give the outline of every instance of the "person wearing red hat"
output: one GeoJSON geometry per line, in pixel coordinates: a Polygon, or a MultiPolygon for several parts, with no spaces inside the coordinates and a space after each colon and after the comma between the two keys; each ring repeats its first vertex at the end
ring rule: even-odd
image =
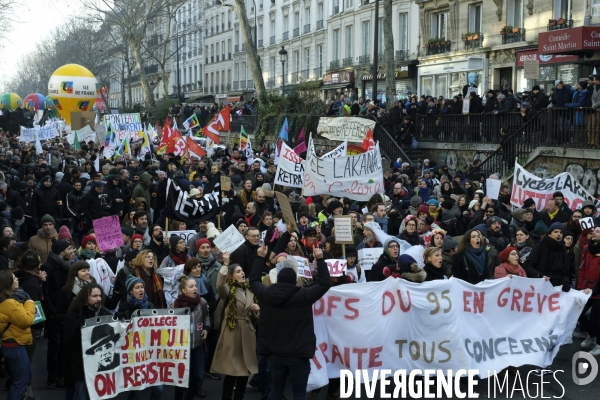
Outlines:
{"type": "Polygon", "coordinates": [[[512,275],[516,275],[522,277],[527,277],[525,270],[520,266],[519,261],[519,250],[517,247],[509,246],[502,251],[499,255],[501,263],[498,267],[495,268],[494,279],[497,279],[505,277],[511,277],[512,275]]]}
{"type": "Polygon", "coordinates": [[[142,235],[138,233],[139,234],[134,234],[131,238],[131,248],[134,249],[141,251],[144,245],[144,240],[142,235]]]}
{"type": "Polygon", "coordinates": [[[98,251],[96,236],[88,235],[83,238],[81,242],[81,246],[78,251],[78,255],[79,259],[84,261],[87,260],[98,258],[100,257],[100,253],[98,251]]]}

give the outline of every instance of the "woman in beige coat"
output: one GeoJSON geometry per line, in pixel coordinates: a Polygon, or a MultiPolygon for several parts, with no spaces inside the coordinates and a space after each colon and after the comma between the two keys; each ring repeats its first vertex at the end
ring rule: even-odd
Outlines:
{"type": "Polygon", "coordinates": [[[224,263],[217,278],[217,289],[223,305],[224,312],[220,329],[221,333],[217,345],[211,368],[211,373],[224,374],[222,400],[230,400],[235,388],[234,400],[242,400],[250,373],[258,374],[258,365],[256,353],[256,333],[251,318],[258,318],[259,312],[259,307],[255,302],[254,295],[250,289],[244,273],[240,265],[236,264],[229,265],[229,254],[223,253],[224,263]]]}

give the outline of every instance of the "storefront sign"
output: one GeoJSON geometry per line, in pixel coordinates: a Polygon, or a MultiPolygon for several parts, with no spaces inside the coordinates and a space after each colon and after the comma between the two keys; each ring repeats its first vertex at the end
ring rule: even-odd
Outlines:
{"type": "Polygon", "coordinates": [[[421,65],[418,66],[419,70],[419,75],[428,75],[437,74],[458,72],[467,71],[478,70],[482,68],[482,63],[475,62],[473,57],[467,60],[446,62],[447,63],[440,63],[421,65]],[[478,66],[480,68],[474,68],[478,66]]]}
{"type": "Polygon", "coordinates": [[[600,50],[600,27],[581,26],[581,27],[544,32],[539,33],[538,38],[538,52],[545,54],[554,54],[568,52],[573,52],[585,50],[600,50]]]}
{"type": "MultiPolygon", "coordinates": [[[[399,69],[395,70],[395,74],[394,75],[395,79],[404,78],[408,78],[409,76],[408,66],[404,66],[399,69]]],[[[373,74],[363,74],[361,78],[361,80],[365,81],[366,80],[373,80],[373,74]]],[[[387,73],[384,72],[377,74],[377,80],[382,80],[386,79],[386,74],[387,73]]]]}
{"type": "Polygon", "coordinates": [[[569,63],[574,62],[578,60],[578,55],[543,54],[539,54],[537,49],[531,50],[517,51],[517,67],[524,67],[525,60],[538,60],[540,65],[562,63],[569,63]]]}
{"type": "Polygon", "coordinates": [[[354,71],[343,71],[341,72],[337,72],[324,74],[323,79],[323,85],[341,84],[348,83],[354,83],[354,71]]]}

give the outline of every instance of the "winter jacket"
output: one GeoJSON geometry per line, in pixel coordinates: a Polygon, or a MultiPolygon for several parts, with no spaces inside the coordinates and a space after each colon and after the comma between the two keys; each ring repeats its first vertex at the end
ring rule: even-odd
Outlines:
{"type": "Polygon", "coordinates": [[[594,85],[593,91],[591,96],[592,106],[596,111],[600,111],[600,85],[594,85]]]}
{"type": "Polygon", "coordinates": [[[61,289],[65,286],[68,272],[71,264],[70,262],[62,259],[54,253],[50,252],[48,260],[41,265],[41,270],[47,273],[46,280],[42,283],[42,287],[44,299],[42,304],[47,317],[54,317],[61,289]]]}
{"type": "Polygon", "coordinates": [[[110,215],[118,215],[124,211],[124,201],[118,202],[115,200],[118,199],[124,200],[123,194],[120,188],[114,184],[112,180],[109,180],[106,185],[105,190],[104,188],[104,193],[108,195],[109,203],[110,201],[110,206],[108,210],[107,210],[110,215]]]}
{"type": "Polygon", "coordinates": [[[577,108],[584,107],[588,93],[587,89],[584,89],[580,91],[576,91],[573,95],[572,100],[571,102],[565,104],[565,107],[570,108],[577,108]]]}
{"type": "MultiPolygon", "coordinates": [[[[595,243],[590,241],[590,243],[583,249],[581,260],[581,266],[577,283],[577,289],[582,290],[588,288],[592,288],[596,283],[600,281],[600,243],[595,243]],[[590,245],[593,247],[592,251],[590,251],[590,245]]],[[[595,295],[593,299],[600,299],[600,295],[595,295]]]]}
{"type": "Polygon", "coordinates": [[[258,247],[252,244],[246,240],[242,245],[231,254],[230,259],[230,264],[238,263],[241,266],[246,276],[249,276],[255,259],[258,247]]]}
{"type": "Polygon", "coordinates": [[[67,214],[66,216],[70,218],[74,218],[82,216],[82,203],[84,195],[82,190],[78,191],[74,190],[67,194],[66,203],[67,214]]]}
{"type": "Polygon", "coordinates": [[[251,288],[261,307],[257,343],[258,354],[270,356],[287,357],[311,358],[315,355],[316,341],[313,319],[313,304],[323,296],[331,286],[331,281],[328,269],[324,259],[317,260],[317,273],[315,284],[309,287],[299,287],[292,284],[277,282],[267,287],[262,284],[261,280],[264,258],[256,256],[249,279],[251,288]]]}
{"type": "Polygon", "coordinates": [[[567,103],[571,102],[573,95],[573,90],[569,85],[564,85],[562,89],[557,89],[555,88],[552,94],[552,98],[554,107],[565,107],[567,103]]]}
{"type": "Polygon", "coordinates": [[[149,191],[149,185],[152,177],[149,173],[145,172],[141,174],[139,182],[135,187],[132,192],[131,197],[133,199],[140,197],[146,198],[146,202],[150,207],[151,201],[151,197],[149,191]]]}
{"type": "Polygon", "coordinates": [[[456,253],[452,256],[452,275],[456,278],[461,279],[472,284],[476,284],[488,279],[492,279],[494,275],[494,270],[496,266],[500,265],[500,262],[497,251],[493,247],[487,246],[484,251],[486,255],[485,267],[482,275],[480,277],[475,266],[468,258],[464,252],[456,253]]]}
{"type": "Polygon", "coordinates": [[[44,234],[43,229],[39,229],[37,234],[29,239],[28,248],[39,253],[41,262],[44,263],[48,257],[49,252],[50,253],[52,245],[52,240],[57,238],[58,234],[54,229],[51,234],[47,236],[44,234]]]}
{"type": "Polygon", "coordinates": [[[30,327],[33,324],[35,312],[35,304],[32,300],[21,303],[15,299],[9,298],[0,303],[0,327],[4,332],[2,335],[2,342],[17,343],[23,346],[32,344],[33,340],[30,327]]]}
{"type": "Polygon", "coordinates": [[[523,266],[529,278],[542,278],[544,275],[550,277],[550,281],[554,286],[567,284],[570,288],[570,260],[563,242],[558,242],[549,237],[544,237],[540,242],[536,244],[523,264],[523,266]]]}
{"type": "Polygon", "coordinates": [[[91,222],[92,220],[100,218],[100,214],[104,212],[109,212],[110,206],[109,200],[107,195],[98,193],[93,187],[83,198],[82,203],[82,211],[85,217],[91,222]]]}
{"type": "Polygon", "coordinates": [[[32,199],[32,216],[36,221],[40,221],[43,216],[47,214],[54,216],[55,220],[63,218],[63,211],[62,198],[57,190],[51,187],[49,188],[43,185],[34,191],[32,199]]]}

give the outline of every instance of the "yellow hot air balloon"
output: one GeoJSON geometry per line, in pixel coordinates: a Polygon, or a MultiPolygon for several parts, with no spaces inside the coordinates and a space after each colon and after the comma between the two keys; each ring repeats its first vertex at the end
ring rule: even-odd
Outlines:
{"type": "Polygon", "coordinates": [[[70,113],[73,111],[91,111],[98,94],[97,83],[95,76],[86,68],[77,64],[68,64],[62,66],[55,71],[48,82],[48,93],[60,115],[66,122],[69,126],[71,123],[71,117],[70,113]]]}

